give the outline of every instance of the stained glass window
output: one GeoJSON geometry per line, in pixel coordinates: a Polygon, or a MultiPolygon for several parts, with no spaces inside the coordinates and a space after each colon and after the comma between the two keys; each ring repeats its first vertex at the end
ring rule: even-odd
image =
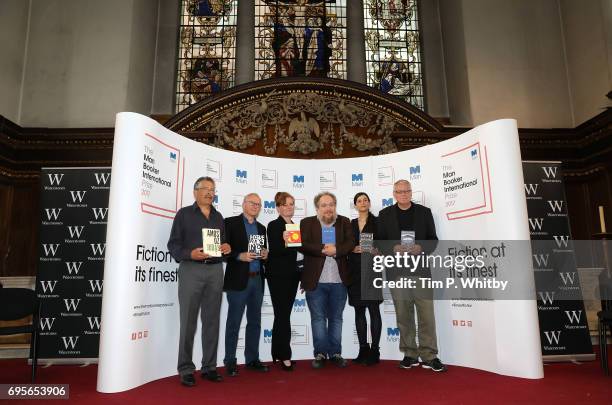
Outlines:
{"type": "Polygon", "coordinates": [[[367,84],[377,88],[384,92],[400,97],[420,109],[424,110],[424,85],[422,65],[422,53],[420,44],[419,19],[417,0],[364,0],[367,77],[367,84]]]}
{"type": "Polygon", "coordinates": [[[176,113],[193,104],[234,85],[235,77],[235,70],[237,7],[238,0],[181,0],[179,48],[176,93],[176,113]]]}
{"type": "Polygon", "coordinates": [[[274,77],[293,76],[326,77],[346,79],[347,73],[346,62],[346,0],[255,0],[255,80],[274,77]]]}

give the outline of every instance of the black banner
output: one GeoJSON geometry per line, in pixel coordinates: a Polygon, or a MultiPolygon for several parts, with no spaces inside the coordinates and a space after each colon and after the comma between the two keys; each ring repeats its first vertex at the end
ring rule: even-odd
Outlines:
{"type": "Polygon", "coordinates": [[[39,266],[36,285],[38,296],[41,300],[40,336],[38,358],[43,359],[84,358],[98,358],[106,232],[111,168],[48,168],[41,171],[41,216],[39,266]]]}
{"type": "Polygon", "coordinates": [[[571,237],[564,186],[562,178],[560,162],[523,162],[523,170],[531,239],[551,242],[532,244],[532,250],[542,349],[543,356],[569,356],[589,354],[593,353],[584,302],[580,300],[560,300],[559,296],[573,296],[580,295],[581,289],[571,237]]]}

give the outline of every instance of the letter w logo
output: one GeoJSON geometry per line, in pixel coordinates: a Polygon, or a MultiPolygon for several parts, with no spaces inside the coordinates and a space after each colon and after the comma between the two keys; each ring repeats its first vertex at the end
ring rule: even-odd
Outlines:
{"type": "Polygon", "coordinates": [[[99,243],[97,244],[90,244],[92,251],[94,255],[103,255],[105,251],[106,243],[103,244],[99,243]]]}
{"type": "Polygon", "coordinates": [[[98,330],[100,330],[100,321],[99,317],[87,317],[90,327],[91,330],[94,330],[94,328],[98,330]]]}
{"type": "Polygon", "coordinates": [[[566,272],[564,273],[559,273],[560,277],[561,277],[564,284],[565,285],[567,286],[568,285],[568,281],[571,285],[574,285],[575,280],[576,272],[566,272]]]}
{"type": "Polygon", "coordinates": [[[94,173],[95,178],[98,185],[102,184],[106,185],[111,174],[109,173],[94,173]]]}
{"type": "Polygon", "coordinates": [[[63,343],[66,350],[70,349],[69,348],[69,347],[73,350],[78,342],[79,336],[62,336],[63,343]]]}
{"type": "Polygon", "coordinates": [[[532,255],[536,263],[538,268],[543,268],[548,267],[549,258],[549,254],[534,254],[532,255]]]}
{"type": "Polygon", "coordinates": [[[80,238],[81,237],[84,226],[70,226],[66,227],[68,228],[70,234],[70,238],[74,239],[76,236],[76,238],[80,238]]]}
{"type": "Polygon", "coordinates": [[[529,220],[530,227],[532,231],[540,231],[542,230],[543,222],[544,218],[531,218],[527,219],[529,220]]]}
{"type": "Polygon", "coordinates": [[[553,237],[558,247],[561,248],[563,244],[563,247],[567,248],[568,244],[569,237],[570,236],[566,235],[561,236],[555,235],[553,237]]]}
{"type": "Polygon", "coordinates": [[[547,178],[551,178],[550,177],[556,178],[556,175],[558,167],[542,167],[542,169],[544,172],[547,178]]]}
{"type": "Polygon", "coordinates": [[[54,322],[56,318],[40,318],[40,329],[43,331],[47,330],[49,331],[52,329],[54,322]]]}
{"type": "Polygon", "coordinates": [[[44,294],[48,293],[48,292],[52,294],[57,283],[57,280],[42,280],[40,281],[43,292],[44,294]]]}
{"type": "Polygon", "coordinates": [[[84,262],[66,262],[67,269],[70,275],[71,274],[74,272],[74,274],[78,275],[78,274],[83,263],[84,262]]]}
{"type": "Polygon", "coordinates": [[[107,215],[108,209],[109,208],[92,208],[92,210],[94,214],[96,220],[105,220],[107,215]]]}
{"type": "Polygon", "coordinates": [[[49,222],[50,221],[54,220],[57,221],[62,210],[62,208],[50,208],[52,209],[46,208],[45,211],[49,222]]]}
{"type": "Polygon", "coordinates": [[[546,291],[548,292],[538,292],[539,296],[544,305],[552,305],[554,301],[555,292],[554,291],[552,292],[546,291]]]}
{"type": "Polygon", "coordinates": [[[86,191],[82,190],[80,191],[70,191],[71,196],[73,203],[76,203],[78,199],[79,204],[80,203],[81,203],[86,193],[86,191]]]}
{"type": "Polygon", "coordinates": [[[65,174],[53,173],[49,173],[48,176],[50,184],[51,185],[60,185],[61,182],[64,175],[65,174]]]}
{"type": "Polygon", "coordinates": [[[45,255],[45,256],[49,256],[50,253],[52,255],[50,256],[55,256],[59,246],[59,244],[42,244],[45,255]]]}
{"type": "Polygon", "coordinates": [[[102,291],[103,284],[103,280],[89,280],[89,282],[92,293],[101,293],[102,291]]]}
{"type": "Polygon", "coordinates": [[[569,320],[571,324],[574,324],[574,320],[578,325],[580,322],[581,317],[582,313],[582,310],[577,310],[579,311],[573,310],[571,311],[564,311],[569,320]]]}
{"type": "Polygon", "coordinates": [[[545,336],[548,341],[548,343],[552,345],[553,344],[553,340],[557,345],[559,344],[561,331],[544,331],[545,336]]]}
{"type": "Polygon", "coordinates": [[[76,311],[80,303],[81,299],[80,298],[78,299],[64,299],[64,301],[67,311],[76,311]]]}
{"type": "Polygon", "coordinates": [[[525,193],[529,196],[530,195],[536,195],[537,193],[538,188],[539,184],[524,184],[525,193]]]}
{"type": "Polygon", "coordinates": [[[563,208],[563,205],[564,201],[554,200],[549,200],[547,201],[553,212],[561,212],[563,208]]]}

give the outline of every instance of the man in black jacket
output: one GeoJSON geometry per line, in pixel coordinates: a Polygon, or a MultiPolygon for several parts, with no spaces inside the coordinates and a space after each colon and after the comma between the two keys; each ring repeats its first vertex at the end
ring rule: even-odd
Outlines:
{"type": "Polygon", "coordinates": [[[236,364],[236,352],[239,332],[242,318],[246,306],[247,314],[247,324],[245,334],[245,362],[248,369],[264,372],[268,371],[268,367],[259,361],[259,341],[261,329],[261,308],[263,299],[264,283],[264,262],[267,258],[266,228],[260,223],[256,219],[261,209],[261,199],[255,192],[245,196],[242,205],[243,213],[237,216],[226,218],[225,223],[226,240],[232,247],[232,251],[228,258],[224,282],[228,305],[228,309],[225,336],[225,355],[224,362],[227,374],[232,377],[238,375],[238,370],[236,364]]]}
{"type": "MultiPolygon", "coordinates": [[[[397,324],[400,330],[400,349],[404,354],[404,358],[400,363],[400,367],[407,369],[418,366],[420,357],[422,361],[422,367],[438,372],[445,371],[446,367],[437,357],[438,352],[432,290],[427,288],[421,288],[419,283],[415,283],[417,287],[408,289],[395,288],[391,290],[395,308],[397,324]],[[416,343],[415,318],[415,306],[418,318],[418,348],[416,343]]],[[[431,253],[436,247],[436,242],[426,242],[438,240],[432,214],[430,209],[421,205],[412,202],[412,186],[408,180],[398,180],[393,186],[393,195],[397,203],[380,211],[378,221],[378,233],[377,238],[381,241],[393,241],[393,253],[407,253],[412,255],[427,254],[431,253]],[[413,232],[414,243],[401,243],[402,237],[402,232],[413,232]]],[[[426,276],[427,268],[414,269],[418,276],[426,276]]],[[[395,273],[407,272],[403,269],[395,273]]]]}

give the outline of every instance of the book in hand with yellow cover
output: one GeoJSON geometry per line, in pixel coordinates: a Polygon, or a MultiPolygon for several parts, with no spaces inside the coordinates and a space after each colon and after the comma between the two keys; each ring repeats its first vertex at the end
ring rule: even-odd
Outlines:
{"type": "Polygon", "coordinates": [[[287,247],[298,247],[302,246],[302,244],[301,233],[299,224],[285,224],[286,231],[290,232],[289,233],[289,242],[287,243],[287,247]]]}
{"type": "Polygon", "coordinates": [[[203,244],[203,253],[207,254],[212,257],[221,257],[222,255],[220,250],[221,240],[221,234],[219,229],[202,228],[203,244]]]}

